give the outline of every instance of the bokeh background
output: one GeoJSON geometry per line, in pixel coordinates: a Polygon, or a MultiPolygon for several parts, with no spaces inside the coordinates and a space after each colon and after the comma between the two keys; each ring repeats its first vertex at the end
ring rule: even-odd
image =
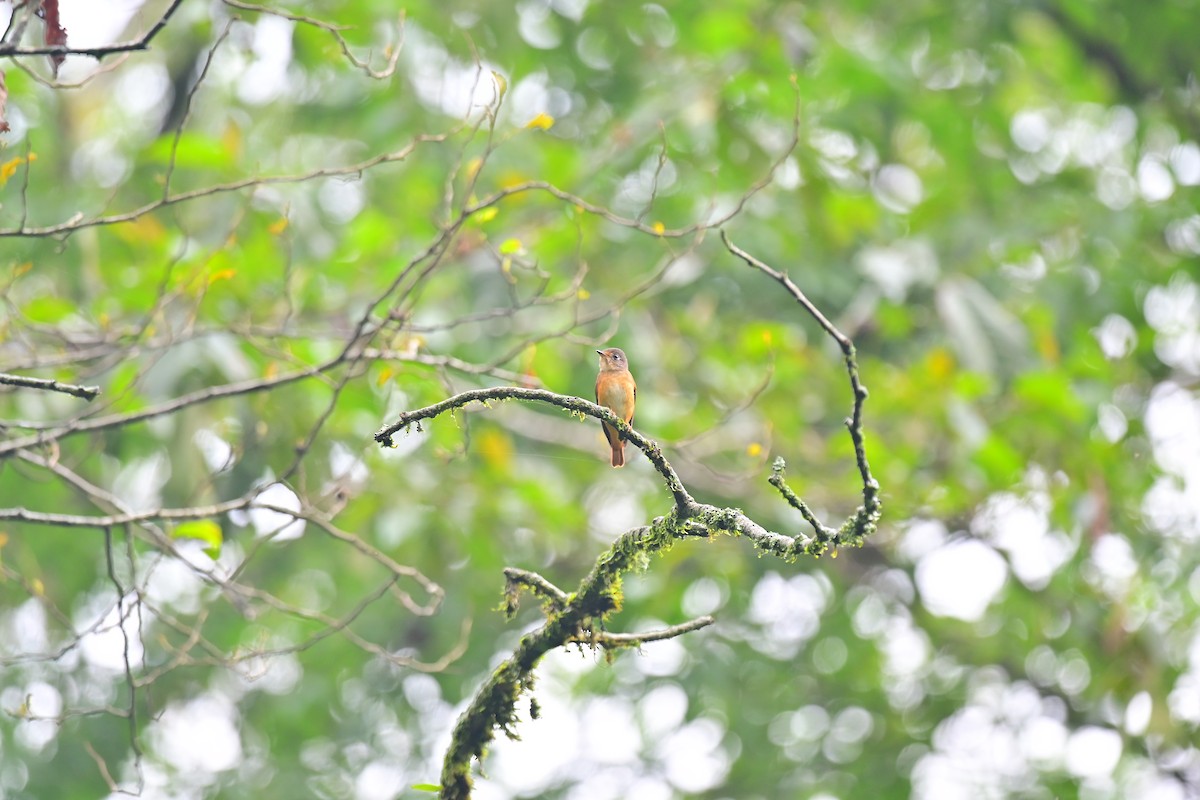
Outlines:
{"type": "MultiPolygon", "coordinates": [[[[625,348],[640,386],[636,428],[657,441],[698,500],[738,507],[772,531],[804,532],[803,522],[765,481],[774,457],[786,458],[791,485],[832,525],[853,511],[861,493],[843,420],[852,404],[839,351],[778,285],[728,254],[716,230],[792,278],[856,344],[865,385],[867,450],[886,502],[882,528],[864,548],[783,564],[730,537],[679,545],[625,583],[626,607],[608,629],[633,632],[713,613],[716,626],[612,659],[582,648],[553,654],[538,670],[539,716],[488,751],[477,798],[1200,798],[1200,210],[1200,95],[1196,0],[623,3],[576,0],[268,3],[60,2],[70,47],[136,41],[172,11],[147,48],[122,55],[3,58],[9,130],[0,139],[0,371],[101,386],[98,400],[5,387],[0,419],[0,798],[422,797],[436,780],[454,717],[491,669],[542,616],[531,599],[511,623],[498,612],[505,565],[534,570],[569,591],[616,535],[670,510],[670,496],[641,454],[612,471],[598,427],[549,408],[511,403],[439,418],[382,451],[370,437],[399,413],[474,387],[520,382],[590,398],[598,346],[625,348]]],[[[7,1],[8,45],[41,46],[45,22],[7,1]]]]}

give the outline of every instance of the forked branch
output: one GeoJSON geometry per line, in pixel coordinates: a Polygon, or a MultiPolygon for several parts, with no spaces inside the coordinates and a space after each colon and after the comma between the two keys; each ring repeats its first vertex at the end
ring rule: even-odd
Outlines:
{"type": "MultiPolygon", "coordinates": [[[[837,529],[824,525],[786,482],[784,459],[776,459],[769,481],[815,530],[815,538],[798,533],[791,536],[767,530],[739,509],[717,507],[694,500],[657,444],[628,426],[608,409],[585,400],[540,389],[505,386],[466,391],[424,408],[406,412],[374,435],[378,443],[390,447],[396,434],[470,404],[513,399],[546,403],[583,417],[594,417],[618,428],[629,442],[646,454],[675,500],[670,514],[622,534],[599,558],[573,594],[564,591],[539,574],[515,568],[506,569],[505,610],[510,617],[516,613],[520,592],[525,589],[541,599],[545,621],[541,627],[523,637],[511,656],[494,671],[459,718],[443,762],[440,796],[447,800],[461,800],[470,796],[472,760],[480,759],[499,729],[514,738],[519,699],[534,686],[534,671],[543,656],[555,648],[575,644],[614,650],[681,635],[713,623],[707,616],[659,630],[638,634],[612,634],[603,629],[607,619],[621,608],[623,575],[647,567],[651,556],[664,552],[678,541],[724,533],[745,537],[758,549],[789,561],[804,555],[819,556],[831,547],[858,546],[876,529],[880,513],[879,488],[869,470],[862,427],[862,407],[868,392],[860,381],[854,347],[786,275],[766,265],[735,246],[722,231],[723,240],[732,253],[781,283],[841,348],[854,397],[852,414],[846,419],[863,485],[863,504],[837,529]]],[[[536,701],[531,700],[531,714],[536,717],[536,701]]]]}

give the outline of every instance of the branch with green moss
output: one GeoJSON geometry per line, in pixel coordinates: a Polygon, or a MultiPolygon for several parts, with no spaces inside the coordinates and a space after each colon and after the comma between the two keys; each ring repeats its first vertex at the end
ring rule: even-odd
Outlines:
{"type": "Polygon", "coordinates": [[[558,394],[547,390],[509,386],[501,386],[463,392],[433,405],[413,411],[403,412],[397,421],[384,427],[373,436],[384,447],[392,447],[395,434],[414,426],[420,431],[422,422],[475,402],[487,405],[490,401],[516,399],[544,402],[562,408],[580,417],[589,416],[607,423],[620,430],[625,439],[643,451],[658,472],[663,476],[666,486],[674,497],[677,511],[684,512],[695,503],[657,444],[645,438],[607,408],[577,397],[558,394]]]}
{"type": "Polygon", "coordinates": [[[727,249],[751,267],[772,278],[785,288],[788,292],[837,344],[842,352],[853,397],[852,414],[844,421],[854,446],[856,463],[862,482],[863,503],[855,512],[836,532],[820,523],[808,508],[784,482],[784,462],[778,458],[773,467],[770,482],[816,531],[818,540],[827,541],[835,546],[842,544],[860,544],[863,538],[875,530],[882,510],[879,484],[872,476],[866,454],[862,409],[869,392],[861,382],[854,343],[833,324],[790,278],[785,272],[773,268],[735,245],[723,228],[721,238],[727,249]]]}
{"type": "MultiPolygon", "coordinates": [[[[756,549],[791,562],[802,555],[817,556],[840,546],[859,546],[877,527],[881,509],[878,484],[870,473],[862,427],[862,408],[868,392],[860,380],[853,343],[816,308],[790,279],[736,247],[722,231],[723,240],[730,251],[783,285],[842,349],[854,399],[852,413],[846,420],[863,486],[863,504],[837,529],[822,524],[804,501],[786,484],[784,459],[775,459],[769,482],[815,531],[815,536],[782,534],[768,530],[739,510],[700,503],[691,496],[656,443],[638,433],[608,409],[585,400],[540,389],[505,386],[466,391],[432,405],[405,413],[375,434],[376,441],[390,448],[397,433],[469,404],[515,399],[552,404],[582,419],[589,416],[617,427],[625,439],[647,455],[675,501],[670,514],[622,534],[599,558],[574,593],[567,593],[537,573],[514,568],[506,569],[504,612],[511,618],[516,613],[522,589],[542,600],[544,625],[523,637],[511,656],[498,666],[458,719],[443,764],[439,795],[445,800],[470,798],[473,760],[481,758],[498,730],[516,739],[517,705],[524,693],[533,689],[535,667],[550,650],[572,644],[604,648],[608,652],[681,635],[712,624],[712,617],[703,617],[652,632],[613,634],[604,629],[609,617],[622,607],[622,579],[629,571],[647,569],[651,557],[686,539],[709,538],[722,533],[747,538],[756,549]]],[[[530,715],[537,717],[536,699],[530,699],[530,715]]]]}

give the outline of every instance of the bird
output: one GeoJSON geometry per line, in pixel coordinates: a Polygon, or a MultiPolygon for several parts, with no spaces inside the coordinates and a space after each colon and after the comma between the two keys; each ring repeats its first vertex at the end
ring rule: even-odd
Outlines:
{"type": "MultiPolygon", "coordinates": [[[[632,424],[634,415],[637,390],[635,381],[629,370],[628,361],[624,352],[618,347],[595,351],[599,356],[599,373],[597,377],[595,391],[597,403],[606,407],[628,424],[632,424]]],[[[616,428],[607,423],[602,423],[602,428],[611,449],[611,465],[615,467],[623,467],[625,442],[623,437],[616,428]]]]}

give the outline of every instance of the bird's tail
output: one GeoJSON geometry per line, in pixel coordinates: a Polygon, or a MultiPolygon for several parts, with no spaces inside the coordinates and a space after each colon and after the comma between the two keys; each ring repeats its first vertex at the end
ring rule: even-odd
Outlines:
{"type": "Polygon", "coordinates": [[[625,464],[624,453],[625,442],[621,441],[618,445],[613,445],[611,448],[612,453],[611,458],[611,465],[614,467],[621,467],[625,464]]]}

